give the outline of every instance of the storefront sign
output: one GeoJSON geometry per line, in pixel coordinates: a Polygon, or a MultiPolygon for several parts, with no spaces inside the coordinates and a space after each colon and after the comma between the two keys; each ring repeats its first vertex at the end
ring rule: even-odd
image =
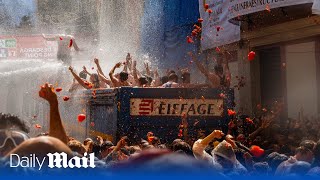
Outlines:
{"type": "Polygon", "coordinates": [[[270,9],[300,4],[313,3],[314,0],[229,0],[230,2],[229,6],[230,14],[229,19],[235,18],[235,17],[248,14],[266,10],[266,9],[270,9]]]}
{"type": "Polygon", "coordinates": [[[56,42],[45,41],[42,36],[0,36],[0,58],[3,59],[39,59],[48,58],[52,59],[56,58],[57,44],[56,42]]]}
{"type": "Polygon", "coordinates": [[[202,50],[212,49],[212,48],[227,44],[229,44],[240,40],[240,25],[234,24],[229,21],[240,16],[261,11],[268,10],[275,8],[308,3],[313,3],[314,0],[199,0],[199,5],[200,15],[203,20],[202,27],[202,35],[203,39],[201,43],[202,50]],[[204,4],[208,4],[210,9],[213,11],[210,15],[204,8],[204,4]]]}
{"type": "Polygon", "coordinates": [[[232,43],[240,40],[240,25],[236,25],[229,22],[229,1],[225,0],[199,0],[199,5],[200,15],[203,20],[202,27],[202,35],[203,39],[201,43],[202,50],[211,49],[223,45],[232,43]],[[213,11],[211,14],[205,11],[204,6],[203,7],[204,2],[209,4],[209,8],[213,11]]]}
{"type": "Polygon", "coordinates": [[[188,116],[221,116],[223,112],[223,99],[147,99],[131,98],[130,101],[130,115],[135,116],[180,116],[185,113],[188,116]]]}

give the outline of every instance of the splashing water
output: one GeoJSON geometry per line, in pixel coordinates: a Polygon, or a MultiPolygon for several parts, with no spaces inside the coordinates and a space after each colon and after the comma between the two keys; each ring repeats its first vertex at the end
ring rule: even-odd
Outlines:
{"type": "MultiPolygon", "coordinates": [[[[129,51],[135,60],[139,59],[140,46],[142,34],[141,27],[142,23],[141,20],[144,13],[144,0],[138,0],[134,3],[126,0],[118,0],[102,1],[88,0],[78,1],[74,0],[62,1],[48,0],[50,1],[31,1],[29,6],[36,7],[37,11],[31,8],[25,16],[31,20],[26,22],[26,18],[16,17],[16,11],[20,11],[15,6],[8,4],[4,4],[5,13],[17,18],[17,25],[8,25],[12,20],[7,18],[6,23],[0,22],[0,32],[7,35],[26,35],[53,34],[63,34],[65,29],[70,29],[75,37],[80,49],[85,50],[77,55],[73,56],[73,63],[78,71],[84,64],[89,69],[94,66],[93,59],[95,57],[99,58],[103,71],[107,74],[116,62],[124,61],[129,51]]],[[[76,98],[67,91],[72,81],[72,77],[67,68],[61,63],[56,60],[28,60],[24,59],[8,60],[0,60],[0,79],[1,83],[0,90],[1,101],[0,106],[0,112],[11,113],[28,122],[31,130],[30,136],[34,136],[42,132],[48,131],[49,113],[49,106],[46,101],[38,97],[38,92],[42,84],[48,82],[63,88],[63,92],[58,93],[60,113],[63,121],[69,134],[77,139],[83,139],[85,135],[85,123],[79,124],[76,117],[85,110],[86,100],[80,97],[76,98]],[[70,100],[65,102],[61,99],[65,95],[69,96],[70,100]],[[35,123],[41,125],[41,129],[34,128],[35,123]]],[[[21,5],[20,8],[27,9],[27,5],[21,5]]],[[[139,63],[143,69],[143,60],[139,63]]],[[[81,96],[81,91],[75,96],[81,96]]]]}
{"type": "Polygon", "coordinates": [[[50,82],[55,86],[63,87],[64,92],[58,93],[58,96],[60,107],[61,116],[66,126],[67,131],[69,130],[71,134],[77,136],[76,134],[72,134],[70,127],[77,122],[75,117],[80,113],[84,105],[78,101],[63,102],[61,95],[69,94],[67,91],[71,83],[72,79],[67,67],[60,62],[56,61],[40,60],[5,60],[0,62],[0,83],[1,81],[0,92],[1,99],[0,108],[0,112],[13,114],[18,116],[22,119],[27,122],[31,130],[30,135],[33,136],[43,132],[48,131],[49,119],[49,104],[38,96],[38,91],[40,90],[40,86],[46,82],[50,82]],[[34,128],[35,124],[39,124],[43,127],[41,130],[34,128]]]}

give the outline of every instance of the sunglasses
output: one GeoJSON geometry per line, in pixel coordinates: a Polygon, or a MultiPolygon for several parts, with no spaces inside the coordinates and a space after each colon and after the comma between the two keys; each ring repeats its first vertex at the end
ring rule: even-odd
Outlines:
{"type": "Polygon", "coordinates": [[[26,140],[30,139],[29,138],[26,134],[23,133],[18,131],[8,130],[0,130],[0,149],[3,148],[6,144],[8,140],[11,140],[15,147],[17,146],[26,140]]]}

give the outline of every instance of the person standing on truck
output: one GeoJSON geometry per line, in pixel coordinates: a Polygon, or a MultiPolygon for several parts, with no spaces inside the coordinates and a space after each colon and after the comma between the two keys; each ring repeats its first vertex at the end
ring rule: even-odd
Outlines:
{"type": "Polygon", "coordinates": [[[47,41],[57,41],[58,43],[57,59],[62,61],[62,62],[68,66],[71,66],[72,62],[71,49],[73,46],[76,51],[80,51],[80,50],[76,42],[74,37],[72,35],[68,35],[71,33],[69,29],[68,28],[65,32],[66,34],[53,35],[53,36],[48,37],[44,34],[42,34],[43,38],[47,41]]]}
{"type": "Polygon", "coordinates": [[[224,53],[223,54],[223,58],[222,62],[219,62],[219,60],[216,66],[215,64],[214,71],[215,72],[211,72],[201,64],[197,58],[191,53],[188,53],[196,64],[198,68],[206,77],[211,84],[212,88],[228,88],[230,87],[231,75],[229,68],[228,63],[226,52],[224,53]]]}

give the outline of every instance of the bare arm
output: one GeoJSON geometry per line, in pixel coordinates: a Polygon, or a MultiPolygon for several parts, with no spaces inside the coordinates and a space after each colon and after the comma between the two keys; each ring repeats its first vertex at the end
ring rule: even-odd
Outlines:
{"type": "Polygon", "coordinates": [[[53,37],[49,37],[51,38],[45,36],[45,34],[42,34],[42,37],[47,41],[58,41],[59,40],[59,36],[55,35],[53,37]]]}
{"type": "Polygon", "coordinates": [[[209,76],[209,72],[208,71],[198,60],[194,55],[194,54],[190,52],[189,54],[192,59],[196,64],[198,68],[201,72],[202,73],[207,77],[209,76]]]}
{"type": "Polygon", "coordinates": [[[189,53],[189,54],[193,60],[196,64],[201,73],[205,75],[209,81],[214,85],[212,86],[218,86],[219,78],[216,74],[212,73],[209,72],[198,60],[192,53],[189,53]]]}
{"type": "Polygon", "coordinates": [[[77,44],[74,38],[72,38],[73,44],[73,46],[76,51],[80,51],[80,49],[77,44]]]}
{"type": "Polygon", "coordinates": [[[146,74],[149,76],[151,76],[151,72],[148,62],[145,62],[144,65],[146,70],[146,74]]]}
{"type": "Polygon", "coordinates": [[[121,65],[120,61],[119,63],[118,63],[113,67],[109,73],[109,76],[114,86],[114,87],[118,87],[118,84],[121,82],[116,78],[114,77],[114,73],[115,69],[120,67],[121,65]]]}
{"type": "Polygon", "coordinates": [[[108,79],[98,71],[97,70],[98,75],[101,80],[102,81],[109,85],[111,87],[112,87],[112,83],[111,80],[108,79]]]}
{"type": "Polygon", "coordinates": [[[77,85],[75,81],[75,79],[73,79],[73,82],[68,91],[71,92],[72,92],[76,89],[77,85]]]}
{"type": "Polygon", "coordinates": [[[227,88],[228,87],[230,87],[231,81],[231,73],[229,69],[228,61],[226,51],[223,56],[224,59],[223,68],[226,78],[227,83],[226,81],[227,88]]]}
{"type": "Polygon", "coordinates": [[[205,146],[209,145],[209,144],[212,140],[216,138],[221,139],[224,135],[225,134],[221,131],[219,130],[214,130],[213,132],[206,137],[201,141],[201,144],[205,146]]]}
{"type": "Polygon", "coordinates": [[[268,127],[275,117],[274,115],[268,115],[264,117],[262,117],[262,122],[261,126],[252,133],[249,135],[249,139],[253,139],[252,140],[262,131],[268,127]]]}
{"type": "Polygon", "coordinates": [[[69,69],[72,74],[79,84],[82,86],[86,89],[90,89],[91,88],[87,85],[86,84],[84,81],[85,80],[83,80],[75,73],[74,72],[72,67],[70,65],[69,69]]]}
{"type": "Polygon", "coordinates": [[[154,75],[154,79],[152,83],[153,83],[152,86],[155,87],[162,85],[161,84],[161,80],[157,70],[155,70],[154,75]]]}
{"type": "Polygon", "coordinates": [[[84,72],[90,76],[91,76],[91,73],[88,72],[85,66],[83,66],[83,72],[84,72]]]}
{"type": "Polygon", "coordinates": [[[200,139],[195,142],[192,149],[195,157],[197,159],[206,160],[204,161],[211,162],[212,160],[212,156],[209,155],[205,150],[205,149],[212,140],[216,138],[217,138],[221,139],[224,134],[223,135],[222,131],[218,130],[214,130],[212,133],[203,139],[202,140],[200,139]]]}
{"type": "Polygon", "coordinates": [[[99,73],[105,77],[105,76],[100,65],[99,60],[100,59],[95,58],[94,61],[95,65],[96,64],[98,72],[99,73]]]}
{"type": "Polygon", "coordinates": [[[139,84],[139,77],[137,72],[136,63],[138,62],[134,61],[133,60],[133,64],[132,71],[133,77],[136,83],[139,84]]]}
{"type": "Polygon", "coordinates": [[[57,96],[53,90],[53,86],[47,83],[43,86],[42,86],[40,91],[39,92],[39,96],[44,99],[48,101],[50,106],[50,120],[49,135],[58,139],[67,144],[68,140],[64,127],[62,123],[59,111],[57,96]]]}

